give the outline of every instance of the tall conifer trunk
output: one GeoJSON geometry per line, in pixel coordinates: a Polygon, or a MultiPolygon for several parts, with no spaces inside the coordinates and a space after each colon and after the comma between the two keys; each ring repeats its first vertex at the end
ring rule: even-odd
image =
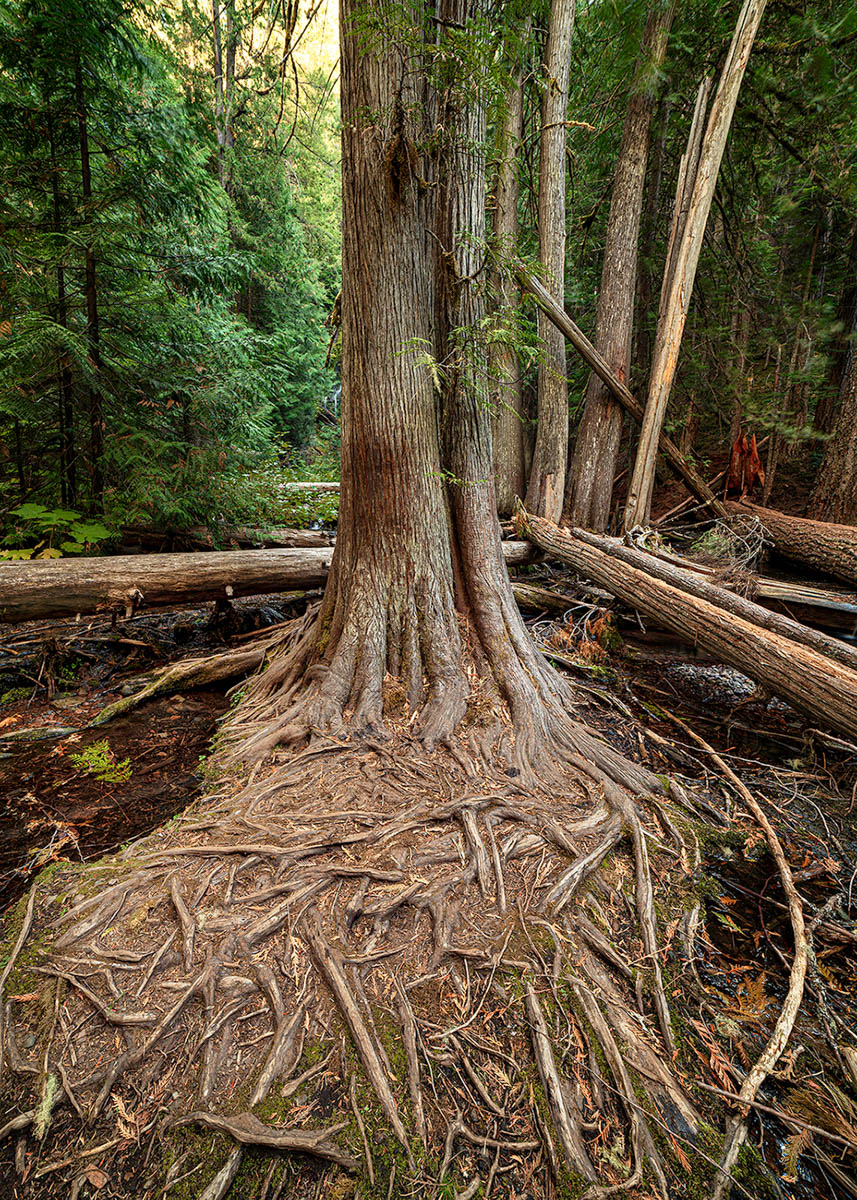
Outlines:
{"type": "MultiPolygon", "coordinates": [[[[89,390],[91,501],[96,510],[103,507],[104,485],[103,471],[104,419],[102,399],[98,385],[94,382],[89,390]]],[[[74,69],[83,205],[87,222],[92,220],[92,186],[88,126],[88,116],[80,53],[75,52],[74,69]]],[[[97,373],[101,366],[100,332],[95,253],[91,238],[87,237],[85,247],[85,289],[87,316],[87,343],[92,368],[97,373]]]]}
{"type": "MultiPolygon", "coordinates": [[[[596,320],[595,345],[623,383],[630,373],[638,246],[651,125],[654,109],[653,78],[662,66],[676,6],[674,2],[663,7],[656,2],[647,20],[624,126],[612,194],[596,320]]],[[[583,416],[579,427],[567,483],[565,516],[569,523],[602,532],[607,528],[623,421],[623,411],[599,377],[592,372],[588,382],[583,416]]]]}
{"type": "Polygon", "coordinates": [[[640,787],[645,776],[568,717],[569,688],[537,651],[518,610],[504,562],[492,471],[490,413],[486,402],[486,353],[479,334],[485,304],[479,283],[485,207],[485,99],[478,79],[460,74],[468,31],[480,15],[476,0],[443,0],[439,14],[441,31],[433,81],[399,50],[382,23],[371,20],[361,0],[346,0],[341,9],[343,140],[342,443],[339,533],[321,611],[296,648],[262,675],[245,710],[267,714],[240,751],[260,756],[279,743],[302,741],[310,731],[378,730],[384,725],[385,680],[397,680],[413,717],[412,728],[427,746],[450,742],[475,692],[489,695],[497,718],[483,731],[486,748],[499,738],[513,770],[527,775],[536,764],[577,752],[640,787]],[[429,130],[445,131],[429,157],[429,130]]]}
{"type": "MultiPolygon", "coordinates": [[[[61,349],[58,359],[58,405],[60,444],[60,470],[61,498],[64,505],[73,506],[76,501],[76,469],[75,458],[73,392],[71,375],[65,351],[61,349]]],[[[53,219],[54,232],[59,235],[62,228],[61,204],[59,182],[59,167],[57,162],[53,116],[49,111],[47,121],[48,139],[50,155],[53,219]]],[[[56,268],[57,288],[57,324],[63,328],[68,328],[67,302],[64,265],[59,261],[56,268]]]]}
{"type": "Polygon", "coordinates": [[[852,353],[840,388],[841,403],[832,438],[828,443],[816,486],[809,504],[808,515],[818,520],[850,524],[857,523],[857,354],[852,353]]]}
{"type": "MultiPolygon", "coordinates": [[[[525,491],[525,468],[522,381],[520,364],[514,348],[499,340],[491,346],[490,368],[494,450],[493,463],[498,512],[504,516],[512,511],[516,497],[522,498],[525,491]]],[[[499,160],[495,190],[494,239],[501,258],[516,251],[518,235],[518,185],[515,161],[522,135],[523,91],[519,72],[509,88],[506,114],[499,140],[499,160]]],[[[520,289],[511,271],[501,269],[497,273],[495,288],[501,312],[510,313],[519,301],[520,289]]]]}
{"type": "MultiPolygon", "coordinates": [[[[560,305],[564,305],[566,230],[565,163],[571,48],[576,0],[552,0],[545,57],[545,88],[543,101],[538,216],[540,262],[546,276],[545,282],[552,296],[560,305]]],[[[559,519],[563,505],[568,441],[568,390],[564,337],[540,310],[538,317],[539,336],[542,348],[538,380],[538,426],[526,502],[528,510],[555,521],[559,519]]]]}

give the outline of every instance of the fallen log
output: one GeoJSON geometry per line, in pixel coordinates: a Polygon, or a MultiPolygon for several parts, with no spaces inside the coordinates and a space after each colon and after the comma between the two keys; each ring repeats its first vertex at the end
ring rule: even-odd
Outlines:
{"type": "MultiPolygon", "coordinates": [[[[547,316],[571,343],[624,409],[641,425],[645,411],[625,383],[619,379],[592,343],[538,280],[533,278],[521,267],[517,273],[523,289],[530,293],[547,316]]],[[[670,438],[662,433],[658,447],[672,468],[695,496],[719,516],[725,515],[724,506],[693,465],[670,438]]]]}
{"type": "Polygon", "coordinates": [[[702,575],[669,557],[632,546],[620,540],[578,529],[571,532],[575,537],[625,562],[723,609],[727,612],[771,632],[808,647],[857,671],[857,648],[825,633],[811,628],[787,616],[770,610],[731,590],[722,583],[715,582],[711,568],[701,568],[707,575],[702,575]]]}
{"type": "Polygon", "coordinates": [[[796,708],[840,732],[853,737],[857,730],[857,672],[812,648],[763,627],[673,583],[665,582],[641,567],[543,519],[524,513],[522,517],[531,540],[550,555],[570,564],[579,573],[599,584],[661,626],[680,636],[687,644],[700,646],[718,660],[736,668],[796,708]]]}
{"type": "Polygon", "coordinates": [[[857,527],[818,521],[793,516],[745,502],[726,502],[727,513],[758,517],[776,551],[783,556],[854,585],[857,581],[857,527]]]}
{"type": "MultiPolygon", "coordinates": [[[[857,631],[857,594],[825,588],[812,588],[803,583],[792,583],[760,575],[748,576],[754,600],[770,600],[776,604],[809,610],[817,623],[857,631]]],[[[715,568],[660,548],[656,550],[643,538],[633,544],[650,557],[675,566],[707,580],[716,586],[734,592],[738,585],[720,576],[715,568]]],[[[787,614],[803,629],[807,628],[807,622],[788,610],[787,614]]],[[[842,643],[833,637],[833,646],[841,649],[842,643]]]]}
{"type": "MultiPolygon", "coordinates": [[[[98,612],[114,612],[130,616],[142,607],[181,607],[204,601],[315,588],[325,584],[334,549],[328,547],[117,556],[0,563],[0,621],[9,623],[98,612]]],[[[526,542],[503,542],[505,559],[509,565],[527,562],[532,550],[526,542]]]]}
{"type": "Polygon", "coordinates": [[[513,585],[513,593],[519,608],[531,611],[563,613],[572,608],[582,606],[584,602],[580,598],[560,593],[551,589],[515,581],[513,585]]]}
{"type": "Polygon", "coordinates": [[[268,529],[259,529],[247,527],[229,528],[225,534],[226,539],[242,548],[280,548],[319,547],[332,545],[334,535],[324,530],[297,529],[285,527],[276,527],[268,529]]]}
{"type": "Polygon", "coordinates": [[[176,531],[130,526],[121,529],[123,544],[136,544],[162,551],[205,549],[218,550],[230,545],[242,548],[285,548],[330,546],[334,535],[326,531],[281,527],[263,529],[241,526],[230,526],[216,531],[204,526],[195,526],[176,531]]]}

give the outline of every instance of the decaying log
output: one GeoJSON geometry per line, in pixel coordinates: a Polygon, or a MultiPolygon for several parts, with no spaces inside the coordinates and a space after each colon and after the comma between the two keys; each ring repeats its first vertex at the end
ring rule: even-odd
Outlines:
{"type": "Polygon", "coordinates": [[[745,502],[727,502],[727,513],[754,516],[760,520],[777,552],[784,556],[851,584],[857,584],[857,527],[818,521],[797,517],[745,502]]]}
{"type": "Polygon", "coordinates": [[[857,733],[857,672],[805,645],[764,628],[674,584],[667,583],[645,570],[541,519],[525,515],[530,535],[536,545],[603,587],[691,645],[698,645],[722,662],[730,664],[800,710],[836,730],[852,737],[857,733]]]}
{"type": "MultiPolygon", "coordinates": [[[[183,607],[198,602],[321,587],[325,584],[333,552],[331,547],[141,555],[0,563],[0,622],[16,622],[97,612],[133,613],[142,607],[183,607]]],[[[532,550],[525,542],[504,542],[505,561],[511,565],[526,562],[532,550]]]]}
{"type": "Polygon", "coordinates": [[[576,529],[572,533],[575,537],[642,570],[667,583],[686,591],[758,626],[816,651],[839,662],[857,672],[857,648],[827,634],[810,628],[787,616],[769,610],[715,582],[712,575],[704,576],[659,554],[648,552],[626,544],[621,540],[576,529]]]}
{"type": "MultiPolygon", "coordinates": [[[[521,266],[518,271],[518,276],[524,290],[531,294],[539,306],[578,352],[587,364],[604,383],[621,406],[639,423],[643,421],[644,409],[625,383],[621,381],[592,343],[538,280],[531,278],[521,266]]],[[[672,440],[664,434],[660,439],[659,448],[672,468],[692,493],[718,516],[726,515],[723,505],[693,465],[681,452],[672,440]]]]}
{"type": "MultiPolygon", "coordinates": [[[[752,598],[761,602],[768,601],[788,607],[787,612],[800,624],[807,625],[793,609],[796,605],[799,610],[811,610],[813,621],[828,627],[857,630],[857,594],[839,589],[819,588],[799,583],[754,574],[748,577],[752,598]]],[[[736,590],[739,585],[738,578],[734,583],[714,567],[682,556],[661,547],[651,547],[644,540],[633,542],[654,558],[670,563],[731,591],[736,590]]],[[[834,639],[835,645],[841,648],[842,643],[834,639]]]]}
{"type": "Polygon", "coordinates": [[[558,592],[550,589],[516,581],[513,584],[513,592],[519,608],[530,611],[564,613],[570,609],[581,604],[581,599],[558,592]]]}

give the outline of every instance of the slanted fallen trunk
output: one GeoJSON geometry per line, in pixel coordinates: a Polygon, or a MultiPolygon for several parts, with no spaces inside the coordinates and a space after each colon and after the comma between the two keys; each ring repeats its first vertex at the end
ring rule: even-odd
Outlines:
{"type": "MultiPolygon", "coordinates": [[[[857,672],[805,645],[763,627],[683,588],[656,578],[653,573],[593,544],[591,534],[587,541],[544,520],[526,515],[527,528],[532,541],[551,556],[566,562],[579,572],[692,645],[697,645],[722,662],[728,663],[817,721],[851,737],[857,734],[857,672]]],[[[711,586],[698,583],[697,588],[711,586]]]]}
{"type": "MultiPolygon", "coordinates": [[[[0,564],[0,622],[16,622],[97,612],[117,612],[129,615],[142,607],[179,607],[205,601],[321,587],[325,584],[333,552],[329,547],[119,556],[98,558],[41,560],[0,564]]],[[[509,564],[526,562],[532,550],[524,542],[505,542],[503,551],[509,564]]]]}
{"type": "Polygon", "coordinates": [[[745,502],[726,502],[727,513],[755,516],[762,522],[777,553],[853,585],[857,583],[857,527],[818,521],[797,517],[745,502]]]}
{"type": "Polygon", "coordinates": [[[809,627],[785,615],[772,611],[713,581],[711,572],[706,577],[657,555],[626,544],[619,539],[592,534],[587,531],[574,529],[573,536],[631,565],[643,570],[666,583],[673,585],[761,628],[808,647],[857,671],[857,648],[827,634],[809,627]]]}

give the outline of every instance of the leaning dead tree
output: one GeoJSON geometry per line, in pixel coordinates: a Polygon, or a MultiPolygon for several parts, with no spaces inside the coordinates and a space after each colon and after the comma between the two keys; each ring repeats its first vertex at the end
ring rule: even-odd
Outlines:
{"type": "MultiPolygon", "coordinates": [[[[483,241],[485,96],[491,72],[474,75],[469,47],[486,26],[475,0],[444,0],[405,31],[375,7],[342,3],[343,203],[343,442],[340,528],[323,603],[267,643],[266,669],[246,683],[217,743],[210,795],[181,818],[100,864],[61,868],[39,883],[13,915],[0,987],[4,1137],[19,1138],[17,1160],[34,1168],[16,1185],[21,1198],[41,1197],[63,1175],[79,1194],[95,1156],[118,1196],[159,1196],[187,1178],[200,1200],[254,1196],[261,1185],[295,1197],[353,1191],[384,1196],[491,1191],[500,1175],[517,1189],[679,1195],[692,1158],[697,1183],[711,1182],[720,1155],[700,1148],[700,1112],[685,1083],[671,1007],[683,985],[682,962],[695,956],[700,810],[687,790],[626,757],[580,722],[581,696],[540,657],[517,610],[502,555],[491,475],[490,418],[482,397],[480,247],[483,241]],[[435,336],[443,386],[402,350],[435,336]],[[686,937],[662,945],[660,918],[676,930],[687,909],[686,937]],[[608,1159],[603,1138],[622,1129],[608,1159]]],[[[762,1075],[782,1052],[779,1043],[764,1060],[762,1075]]]]}
{"type": "MultiPolygon", "coordinates": [[[[556,303],[541,283],[532,277],[521,267],[518,271],[518,276],[525,291],[532,295],[539,307],[570,342],[593,371],[604,383],[625,411],[639,423],[643,422],[644,410],[627,386],[616,374],[595,347],[562,307],[556,303]]],[[[672,469],[692,493],[714,513],[720,516],[726,516],[726,509],[690,461],[670,438],[665,435],[661,438],[659,448],[672,469]]]]}
{"type": "Polygon", "coordinates": [[[655,342],[645,415],[626,503],[624,522],[626,530],[648,523],[655,471],[658,444],[675,373],[694,282],[719,170],[743,77],[767,0],[745,0],[702,136],[705,96],[704,84],[698,96],[687,151],[680,169],[671,239],[665,271],[661,310],[655,342]]]}

